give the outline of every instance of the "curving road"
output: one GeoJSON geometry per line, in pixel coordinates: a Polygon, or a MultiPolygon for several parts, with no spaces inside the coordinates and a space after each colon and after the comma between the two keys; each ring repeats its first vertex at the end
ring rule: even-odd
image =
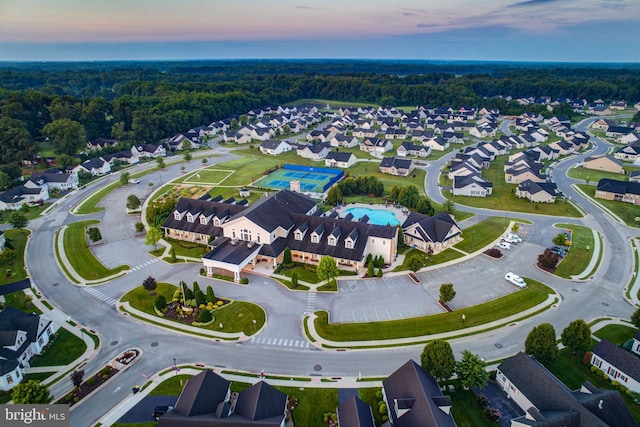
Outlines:
{"type": "MultiPolygon", "coordinates": [[[[309,300],[306,293],[289,291],[268,277],[252,275],[250,287],[243,287],[199,277],[198,268],[192,264],[167,265],[163,262],[153,262],[142,239],[133,237],[133,225],[137,219],[127,217],[123,209],[128,194],[147,195],[149,180],[166,182],[180,174],[179,165],[171,165],[160,172],[143,177],[140,185],[123,187],[110,194],[103,202],[110,208],[100,213],[81,217],[69,213],[70,206],[74,206],[91,191],[116,180],[118,176],[110,176],[91,188],[71,194],[46,215],[29,223],[33,233],[27,249],[29,273],[34,283],[53,304],[76,321],[99,333],[102,347],[83,369],[88,372],[98,369],[123,350],[134,345],[144,350],[143,357],[115,381],[109,383],[86,402],[73,409],[71,417],[71,426],[91,425],[130,393],[131,386],[145,382],[145,378],[176,363],[203,363],[235,369],[283,374],[338,376],[386,376],[409,358],[418,358],[423,346],[379,350],[335,352],[305,346],[301,321],[309,300]],[[107,284],[90,287],[115,300],[149,275],[170,282],[198,280],[214,286],[216,293],[259,303],[268,312],[268,322],[253,342],[219,343],[158,328],[126,317],[112,305],[68,281],[54,261],[53,240],[55,231],[62,225],[88,218],[100,219],[106,244],[95,249],[96,254],[109,268],[124,263],[136,268],[132,272],[107,284]]],[[[370,286],[358,288],[342,282],[339,296],[318,294],[314,308],[346,313],[346,306],[370,307],[382,304],[402,310],[403,304],[413,311],[415,302],[430,304],[443,278],[455,281],[458,292],[456,303],[463,305],[494,291],[498,295],[509,291],[496,285],[495,277],[510,269],[548,284],[562,294],[563,300],[559,306],[533,318],[484,334],[450,341],[456,354],[467,348],[488,360],[506,357],[522,349],[525,337],[533,326],[543,321],[553,324],[558,332],[576,318],[590,319],[601,316],[629,317],[634,308],[622,298],[622,291],[631,276],[633,256],[627,239],[640,235],[637,230],[618,224],[571,187],[575,181],[566,177],[566,170],[581,159],[583,155],[566,160],[555,166],[553,175],[561,191],[584,209],[587,214],[584,218],[561,219],[539,215],[518,213],[516,217],[532,220],[536,225],[521,227],[527,239],[497,263],[480,256],[461,264],[420,274],[425,287],[405,286],[400,278],[386,278],[370,286]],[[558,231],[551,226],[558,221],[582,224],[599,231],[604,236],[604,252],[600,268],[591,281],[571,282],[544,273],[533,266],[533,259],[558,231]]],[[[445,200],[437,186],[438,172],[451,155],[429,164],[425,184],[429,197],[440,204],[445,200]]],[[[510,214],[458,205],[457,209],[468,211],[483,217],[510,214]]],[[[51,388],[54,395],[61,395],[71,387],[65,380],[51,388]]],[[[215,152],[223,154],[208,164],[223,162],[233,157],[217,146],[215,152]]],[[[608,144],[595,138],[597,153],[606,151],[608,144]]],[[[185,164],[187,172],[202,166],[195,161],[185,164]]]]}

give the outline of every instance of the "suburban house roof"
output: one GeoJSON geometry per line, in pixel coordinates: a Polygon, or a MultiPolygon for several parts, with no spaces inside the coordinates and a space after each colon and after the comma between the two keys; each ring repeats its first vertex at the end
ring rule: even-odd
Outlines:
{"type": "Polygon", "coordinates": [[[288,145],[285,141],[279,140],[270,139],[266,139],[261,143],[261,147],[265,148],[266,149],[275,149],[279,146],[284,143],[288,145]]]}
{"type": "Polygon", "coordinates": [[[284,416],[287,399],[287,395],[267,383],[263,381],[259,382],[246,389],[239,395],[235,406],[234,413],[252,421],[260,421],[261,424],[270,421],[279,426],[284,416]]]}
{"type": "Polygon", "coordinates": [[[640,361],[637,356],[621,348],[605,339],[602,339],[591,352],[610,364],[639,382],[640,382],[640,361]]]}
{"type": "Polygon", "coordinates": [[[421,368],[416,362],[410,360],[391,374],[387,379],[383,380],[383,387],[388,405],[388,412],[390,419],[395,427],[413,427],[417,426],[432,427],[439,427],[456,426],[455,421],[448,411],[451,405],[451,398],[443,395],[435,379],[421,368]]]}
{"type": "Polygon", "coordinates": [[[545,192],[554,197],[558,195],[558,192],[556,184],[551,182],[538,183],[531,180],[526,180],[518,185],[518,191],[526,192],[532,195],[542,192],[545,192]]]}
{"type": "Polygon", "coordinates": [[[344,151],[338,152],[333,151],[329,153],[328,152],[326,159],[330,160],[334,160],[337,162],[349,162],[349,161],[353,156],[354,158],[354,154],[350,152],[342,152],[344,151]]]}
{"type": "Polygon", "coordinates": [[[520,352],[514,356],[502,362],[497,368],[535,407],[530,408],[526,411],[533,420],[522,420],[536,426],[581,426],[636,425],[634,424],[624,424],[626,420],[633,419],[620,395],[617,391],[606,391],[598,389],[589,383],[585,383],[580,391],[573,392],[538,362],[524,353],[520,352]],[[600,400],[602,409],[595,410],[600,400]],[[595,397],[595,405],[592,403],[595,397]]]}
{"type": "Polygon", "coordinates": [[[451,238],[460,234],[459,230],[456,234],[449,235],[451,229],[455,227],[459,229],[458,225],[448,213],[443,212],[435,216],[429,216],[416,212],[411,212],[402,225],[403,231],[415,224],[418,223],[417,231],[422,239],[425,241],[438,242],[442,243],[451,238]]]}
{"type": "Polygon", "coordinates": [[[38,339],[38,329],[40,321],[40,316],[23,312],[11,306],[6,306],[0,313],[0,361],[6,361],[2,368],[7,369],[13,366],[11,370],[15,368],[13,362],[23,354],[27,347],[38,339]],[[5,347],[14,345],[16,341],[16,337],[20,330],[26,334],[26,339],[18,349],[14,350],[5,347]]]}
{"type": "Polygon", "coordinates": [[[184,388],[178,398],[175,408],[175,412],[188,416],[194,416],[214,412],[218,405],[226,400],[227,393],[231,382],[210,370],[206,370],[188,380],[184,388]]]}
{"type": "Polygon", "coordinates": [[[397,169],[410,169],[412,165],[412,159],[407,159],[395,157],[383,157],[379,167],[390,168],[394,167],[397,169]]]}
{"type": "Polygon", "coordinates": [[[629,182],[610,179],[602,178],[598,183],[597,187],[597,191],[609,192],[617,194],[633,194],[640,195],[640,183],[636,182],[629,182]]]}
{"type": "Polygon", "coordinates": [[[206,235],[220,235],[222,230],[221,227],[215,226],[212,218],[217,217],[221,220],[243,211],[248,207],[235,204],[222,203],[217,201],[198,199],[180,198],[173,211],[162,224],[163,228],[179,230],[189,232],[206,235]],[[200,220],[199,215],[202,215],[210,219],[204,225],[200,220]],[[186,213],[190,213],[195,217],[193,221],[189,223],[186,213]],[[181,219],[175,219],[174,212],[182,213],[181,219]]]}
{"type": "Polygon", "coordinates": [[[339,405],[337,412],[339,425],[346,427],[375,427],[371,407],[356,396],[351,396],[351,397],[339,405]]]}
{"type": "Polygon", "coordinates": [[[492,182],[485,180],[480,174],[472,173],[471,174],[462,176],[458,175],[454,176],[453,181],[453,188],[463,188],[467,186],[472,184],[476,184],[486,189],[488,188],[492,188],[493,186],[492,182]]]}

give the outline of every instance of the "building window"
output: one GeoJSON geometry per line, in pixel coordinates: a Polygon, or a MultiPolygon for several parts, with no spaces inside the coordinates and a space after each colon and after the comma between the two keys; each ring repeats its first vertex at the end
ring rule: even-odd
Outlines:
{"type": "Polygon", "coordinates": [[[207,224],[207,220],[206,217],[202,216],[201,215],[200,222],[202,225],[206,225],[207,224]]]}
{"type": "Polygon", "coordinates": [[[311,238],[311,242],[314,243],[319,243],[319,236],[316,234],[312,234],[311,238]]]}
{"type": "Polygon", "coordinates": [[[9,374],[5,376],[5,380],[7,384],[12,384],[14,382],[14,378],[13,378],[12,374],[9,374]]]}
{"type": "Polygon", "coordinates": [[[187,215],[187,221],[191,223],[194,222],[194,218],[192,214],[190,213],[188,214],[187,215]]]}
{"type": "Polygon", "coordinates": [[[256,239],[259,244],[261,241],[260,233],[259,235],[258,233],[256,239]]]}
{"type": "Polygon", "coordinates": [[[215,226],[219,227],[220,225],[220,220],[217,218],[215,218],[214,221],[214,226],[215,226]]]}
{"type": "Polygon", "coordinates": [[[330,246],[334,246],[336,245],[336,241],[335,237],[331,236],[328,239],[328,243],[330,246]]]}
{"type": "Polygon", "coordinates": [[[302,239],[302,233],[300,232],[296,232],[295,235],[295,240],[301,241],[302,239]]]}
{"type": "Polygon", "coordinates": [[[354,245],[354,242],[351,240],[346,240],[345,243],[345,247],[349,249],[353,249],[354,245]]]}
{"type": "Polygon", "coordinates": [[[176,211],[174,213],[174,219],[176,220],[180,220],[180,213],[176,211]]]}
{"type": "Polygon", "coordinates": [[[251,235],[251,231],[247,229],[241,229],[240,232],[240,239],[244,241],[251,241],[252,239],[251,235]]]}

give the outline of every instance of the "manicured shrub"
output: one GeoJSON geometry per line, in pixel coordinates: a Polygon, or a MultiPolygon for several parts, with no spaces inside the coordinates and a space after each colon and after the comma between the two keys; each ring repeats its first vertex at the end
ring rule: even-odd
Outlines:
{"type": "Polygon", "coordinates": [[[206,293],[206,297],[207,301],[212,303],[215,302],[215,297],[213,289],[211,286],[207,286],[206,293]]]}
{"type": "Polygon", "coordinates": [[[380,398],[381,400],[383,396],[382,394],[382,390],[377,390],[375,394],[376,398],[380,400],[380,398]]]}
{"type": "Polygon", "coordinates": [[[206,303],[206,299],[204,293],[199,289],[195,291],[194,292],[194,298],[198,306],[203,305],[206,303]]]}
{"type": "Polygon", "coordinates": [[[142,285],[146,291],[152,291],[157,288],[157,284],[156,279],[151,276],[149,276],[143,281],[142,285]]]}
{"type": "Polygon", "coordinates": [[[96,378],[94,377],[92,377],[88,379],[86,383],[87,385],[91,386],[95,385],[96,381],[96,378]]]}
{"type": "Polygon", "coordinates": [[[161,310],[165,308],[167,304],[166,301],[165,297],[162,295],[157,295],[156,299],[155,300],[155,307],[159,310],[161,310]]]}
{"type": "Polygon", "coordinates": [[[193,284],[193,288],[194,294],[198,291],[200,291],[200,289],[199,285],[197,281],[194,281],[193,284]]]}
{"type": "Polygon", "coordinates": [[[386,403],[382,402],[379,407],[379,412],[382,416],[383,415],[387,414],[387,407],[386,403]]]}
{"type": "Polygon", "coordinates": [[[213,320],[213,318],[209,310],[203,309],[205,310],[201,310],[198,318],[198,322],[205,323],[209,322],[213,320]]]}
{"type": "Polygon", "coordinates": [[[240,284],[247,284],[249,283],[249,279],[246,277],[245,277],[240,280],[240,284]]]}
{"type": "Polygon", "coordinates": [[[383,272],[381,268],[379,268],[377,272],[377,277],[379,277],[379,278],[383,276],[383,272]]]}
{"type": "Polygon", "coordinates": [[[110,368],[107,366],[106,366],[101,370],[101,374],[104,375],[109,375],[110,371],[110,368]]]}
{"type": "Polygon", "coordinates": [[[204,268],[200,268],[200,275],[204,275],[205,274],[205,270],[204,268]]]}

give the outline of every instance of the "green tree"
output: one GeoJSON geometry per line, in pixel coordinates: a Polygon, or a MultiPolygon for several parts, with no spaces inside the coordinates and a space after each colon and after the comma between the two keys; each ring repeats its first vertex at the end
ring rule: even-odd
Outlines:
{"type": "Polygon", "coordinates": [[[6,173],[2,171],[0,171],[0,190],[5,190],[11,187],[13,183],[13,179],[6,173]]]}
{"type": "Polygon", "coordinates": [[[194,291],[194,297],[197,305],[199,306],[203,304],[206,304],[206,299],[204,293],[200,290],[199,289],[194,291]]]}
{"type": "Polygon", "coordinates": [[[406,265],[411,271],[415,272],[421,269],[424,265],[423,261],[421,256],[417,254],[412,254],[406,261],[406,265]]]}
{"type": "Polygon", "coordinates": [[[578,319],[573,321],[562,331],[561,336],[562,344],[571,349],[573,355],[578,351],[584,351],[588,350],[591,344],[591,329],[583,319],[578,319]]]}
{"type": "Polygon", "coordinates": [[[630,319],[633,325],[640,329],[640,308],[639,308],[635,310],[630,319]]]}
{"type": "Polygon", "coordinates": [[[244,126],[245,125],[249,123],[249,120],[247,115],[243,114],[244,115],[240,115],[239,120],[240,118],[240,124],[244,126]]]}
{"type": "Polygon", "coordinates": [[[289,247],[285,247],[285,248],[283,252],[283,262],[282,262],[284,266],[291,266],[293,263],[292,257],[291,250],[289,247]]]}
{"type": "Polygon", "coordinates": [[[397,242],[398,247],[401,247],[405,246],[404,233],[402,228],[399,224],[397,227],[398,229],[398,233],[397,242]]]}
{"type": "Polygon", "coordinates": [[[367,266],[367,276],[369,277],[373,277],[374,275],[374,267],[375,269],[373,262],[369,262],[367,266]]]}
{"type": "Polygon", "coordinates": [[[128,184],[130,176],[130,173],[125,171],[122,171],[119,177],[119,181],[121,185],[125,185],[128,184]]]}
{"type": "Polygon", "coordinates": [[[455,206],[454,202],[450,200],[446,200],[443,205],[443,210],[448,213],[450,214],[454,214],[455,210],[455,206]]]}
{"type": "Polygon", "coordinates": [[[5,247],[3,251],[1,252],[0,253],[0,259],[1,259],[6,262],[12,267],[17,256],[17,252],[16,250],[11,248],[5,247]]]}
{"type": "Polygon", "coordinates": [[[95,243],[96,242],[102,239],[102,236],[100,231],[99,228],[95,227],[90,227],[87,229],[87,233],[91,241],[95,243]]]}
{"type": "Polygon", "coordinates": [[[82,384],[85,372],[81,369],[77,370],[74,370],[70,376],[71,381],[74,386],[74,387],[78,388],[82,384]]]}
{"type": "Polygon", "coordinates": [[[329,190],[327,194],[326,203],[326,204],[330,206],[334,206],[339,203],[343,201],[343,195],[338,185],[333,185],[329,190]]]}
{"type": "Polygon", "coordinates": [[[156,289],[157,287],[157,282],[155,278],[151,276],[148,276],[148,277],[144,279],[142,285],[144,289],[148,291],[152,291],[156,289]]]}
{"type": "Polygon", "coordinates": [[[321,259],[317,269],[317,275],[320,280],[326,280],[327,284],[329,284],[330,280],[334,279],[338,276],[339,272],[336,262],[334,258],[329,256],[323,256],[321,259]]]}
{"type": "Polygon", "coordinates": [[[131,194],[127,197],[126,207],[128,210],[135,211],[141,208],[141,202],[139,198],[135,194],[131,194]]]}
{"type": "Polygon", "coordinates": [[[11,392],[11,397],[14,404],[48,404],[51,400],[51,396],[47,386],[35,380],[29,380],[16,385],[11,392]]]}
{"type": "Polygon", "coordinates": [[[188,161],[192,160],[192,156],[191,152],[187,151],[184,155],[183,157],[185,161],[188,161]]]}
{"type": "Polygon", "coordinates": [[[175,248],[172,246],[170,250],[170,260],[175,263],[177,260],[176,254],[175,252],[175,248]]]}
{"type": "Polygon", "coordinates": [[[417,212],[427,215],[431,216],[433,215],[435,211],[429,199],[428,198],[423,196],[418,199],[418,203],[415,207],[417,212]]]}
{"type": "Polygon", "coordinates": [[[209,310],[205,308],[201,310],[198,318],[198,322],[205,323],[211,322],[213,320],[213,316],[209,310]]]}
{"type": "Polygon", "coordinates": [[[456,292],[452,283],[445,283],[440,286],[439,291],[439,300],[446,304],[450,302],[456,296],[456,292]]]}
{"type": "Polygon", "coordinates": [[[156,157],[155,160],[158,168],[162,169],[165,168],[166,164],[165,166],[164,158],[162,157],[156,157]]]}
{"type": "Polygon", "coordinates": [[[40,146],[33,139],[26,125],[23,121],[8,117],[2,117],[2,113],[0,110],[0,163],[8,164],[22,160],[32,160],[38,152],[40,146]]]}
{"type": "Polygon", "coordinates": [[[296,289],[298,286],[299,285],[298,280],[298,273],[294,271],[291,276],[291,285],[293,289],[296,289]]]}
{"type": "Polygon", "coordinates": [[[144,224],[141,222],[136,222],[135,225],[135,231],[139,233],[143,231],[144,231],[144,224]]]}
{"type": "Polygon", "coordinates": [[[56,165],[58,169],[63,170],[70,166],[75,166],[77,162],[75,158],[69,155],[65,154],[61,154],[57,156],[56,157],[56,165]]]}
{"type": "Polygon", "coordinates": [[[66,118],[61,118],[63,119],[56,120],[44,126],[43,131],[44,135],[49,138],[54,147],[56,153],[61,154],[66,154],[72,156],[86,143],[86,137],[84,127],[79,122],[66,118]]]}
{"type": "Polygon", "coordinates": [[[421,365],[424,370],[438,380],[445,380],[451,377],[455,369],[455,359],[451,347],[447,341],[443,340],[435,340],[425,345],[425,346],[421,354],[421,365]]]}
{"type": "Polygon", "coordinates": [[[206,290],[207,300],[209,302],[216,302],[216,299],[214,293],[213,288],[209,285],[206,290]]]}
{"type": "Polygon", "coordinates": [[[463,386],[467,388],[476,387],[481,388],[486,385],[489,377],[489,373],[486,369],[486,362],[476,354],[473,353],[467,350],[463,350],[462,355],[462,359],[458,362],[456,362],[455,368],[457,376],[463,386]]]}
{"type": "Polygon", "coordinates": [[[402,205],[410,209],[415,208],[420,200],[420,193],[417,187],[413,185],[409,185],[402,188],[399,195],[398,202],[402,205]]]}
{"type": "Polygon", "coordinates": [[[28,222],[27,216],[20,212],[14,211],[9,216],[8,222],[11,224],[14,229],[19,229],[24,228],[27,226],[28,222]]]}
{"type": "Polygon", "coordinates": [[[166,302],[166,298],[162,295],[160,294],[156,296],[155,301],[155,307],[159,310],[161,310],[165,308],[167,304],[166,302]]]}
{"type": "Polygon", "coordinates": [[[552,239],[552,243],[555,245],[562,246],[566,246],[567,242],[567,238],[565,234],[563,233],[559,233],[552,239]]]}
{"type": "Polygon", "coordinates": [[[157,227],[150,227],[147,231],[145,239],[145,245],[152,245],[154,246],[154,250],[157,249],[157,244],[162,238],[162,231],[157,227]]]}
{"type": "Polygon", "coordinates": [[[391,202],[396,202],[399,200],[399,196],[402,190],[402,187],[397,185],[394,185],[391,189],[389,195],[389,200],[393,201],[391,202]]]}
{"type": "Polygon", "coordinates": [[[531,330],[525,341],[525,353],[529,354],[542,363],[547,363],[553,360],[557,357],[558,350],[556,340],[556,335],[555,330],[551,324],[547,323],[542,323],[531,330]]]}

